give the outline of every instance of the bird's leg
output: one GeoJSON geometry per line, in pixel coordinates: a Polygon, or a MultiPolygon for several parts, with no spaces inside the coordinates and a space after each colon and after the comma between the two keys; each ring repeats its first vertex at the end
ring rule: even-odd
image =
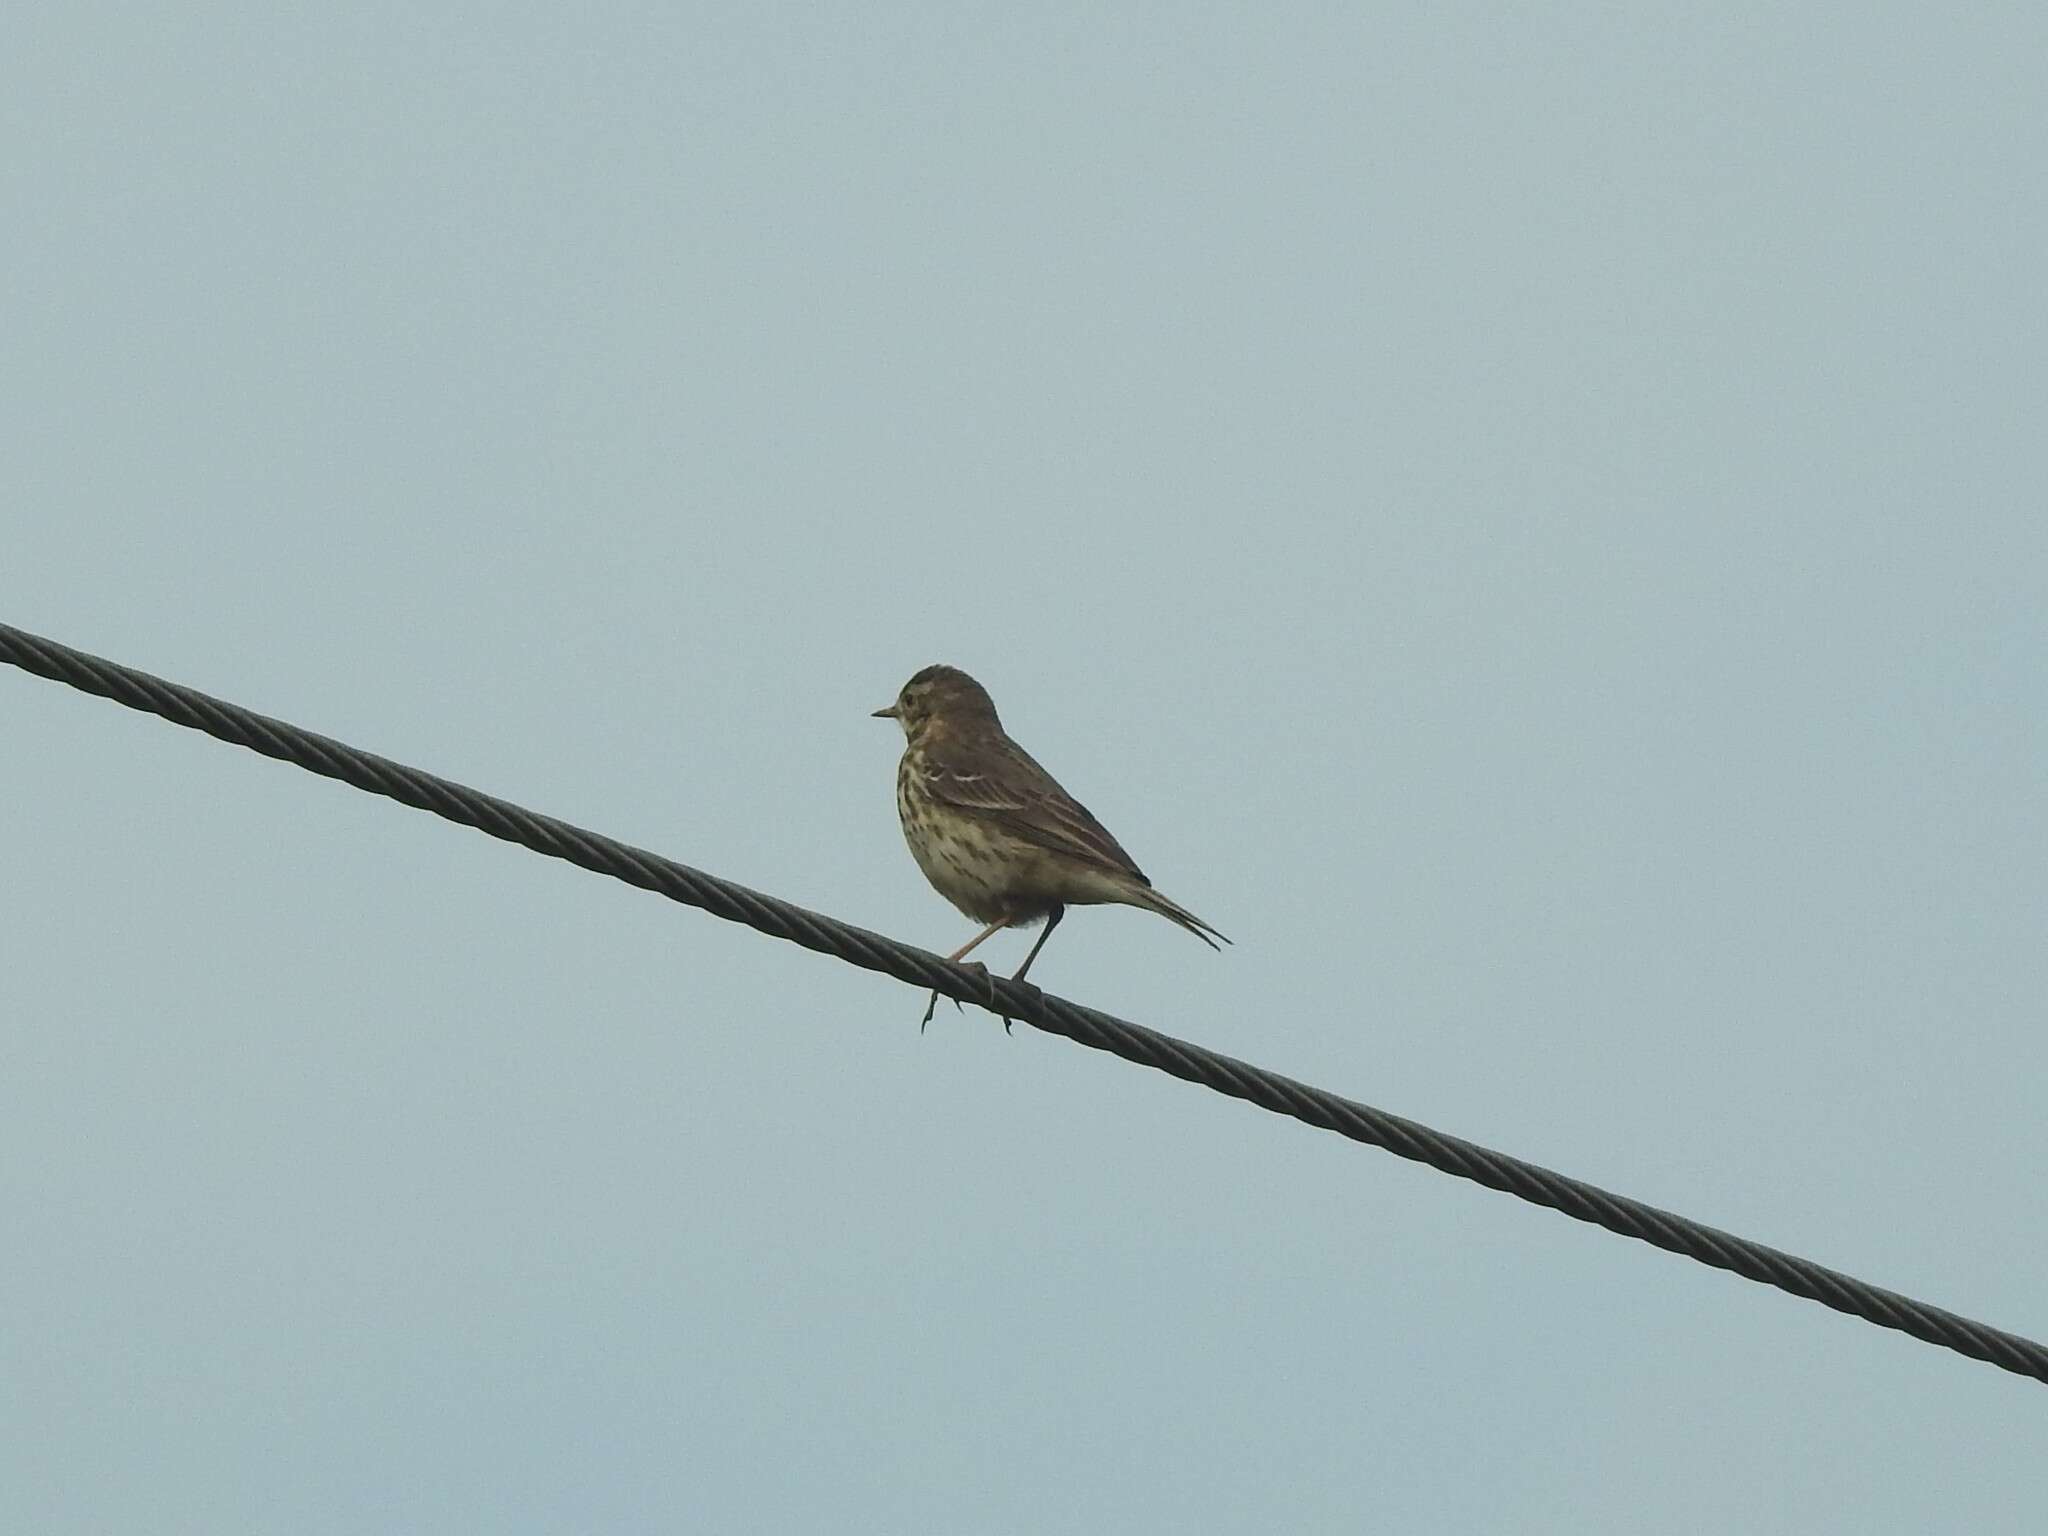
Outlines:
{"type": "MultiPolygon", "coordinates": [[[[971,940],[946,958],[949,962],[958,963],[988,938],[1006,926],[1007,921],[998,921],[985,928],[971,940]]],[[[937,1001],[940,995],[935,989],[928,1000],[928,1004],[920,1023],[920,1034],[924,1032],[935,1011],[937,1001]]],[[[960,1007],[959,1001],[955,999],[956,1009],[960,1007]]]]}
{"type": "Polygon", "coordinates": [[[1019,969],[1011,979],[1015,981],[1022,981],[1036,957],[1064,916],[1064,904],[1054,904],[1047,915],[1046,924],[1019,969]]]}
{"type": "MultiPolygon", "coordinates": [[[[1022,981],[1036,957],[1064,916],[1064,904],[1055,904],[1050,908],[1045,925],[1019,969],[1011,979],[1015,981],[1022,981]]],[[[1011,1031],[1012,1020],[1006,1015],[1004,1021],[1006,1033],[1011,1031]]]]}

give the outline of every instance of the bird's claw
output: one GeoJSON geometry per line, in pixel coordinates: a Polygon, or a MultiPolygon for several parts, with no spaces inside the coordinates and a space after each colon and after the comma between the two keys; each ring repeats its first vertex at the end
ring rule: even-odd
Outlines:
{"type": "MultiPolygon", "coordinates": [[[[997,1001],[995,981],[985,964],[979,961],[963,962],[963,968],[979,973],[981,977],[987,984],[989,992],[989,1005],[993,1010],[997,1001]]],[[[924,1034],[934,1014],[940,994],[935,988],[930,994],[926,1008],[920,1022],[920,1034],[924,1034]]],[[[959,998],[951,998],[957,1011],[964,1012],[964,1007],[959,998]]],[[[1005,1019],[1006,1029],[1009,1021],[1005,1019]]]]}
{"type": "Polygon", "coordinates": [[[1012,1017],[999,1012],[999,997],[994,976],[982,962],[973,962],[970,968],[979,972],[988,989],[988,997],[986,1005],[991,1011],[997,1011],[1003,1023],[1007,1035],[1012,1031],[1012,1017]]]}

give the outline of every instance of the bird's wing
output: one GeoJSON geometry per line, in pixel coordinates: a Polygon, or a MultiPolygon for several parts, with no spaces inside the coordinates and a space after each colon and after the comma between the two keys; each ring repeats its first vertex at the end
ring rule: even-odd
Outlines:
{"type": "Polygon", "coordinates": [[[1149,883],[1134,861],[1087,809],[1067,793],[1036,761],[1006,736],[994,741],[948,741],[928,746],[922,755],[924,787],[942,804],[982,818],[1031,845],[1149,883]]]}

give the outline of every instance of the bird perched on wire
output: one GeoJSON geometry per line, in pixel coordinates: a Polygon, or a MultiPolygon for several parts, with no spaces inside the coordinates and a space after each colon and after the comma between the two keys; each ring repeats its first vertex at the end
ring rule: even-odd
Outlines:
{"type": "MultiPolygon", "coordinates": [[[[1158,890],[1105,828],[1005,733],[988,692],[971,675],[937,664],[915,673],[891,705],[873,714],[899,722],[907,738],[897,777],[897,807],[912,856],[932,886],[966,916],[986,927],[947,959],[958,962],[1004,927],[1046,924],[1013,979],[1022,981],[1069,905],[1119,903],[1154,911],[1216,948],[1229,939],[1158,890]]],[[[920,1027],[928,1024],[939,995],[934,991],[920,1027]]]]}

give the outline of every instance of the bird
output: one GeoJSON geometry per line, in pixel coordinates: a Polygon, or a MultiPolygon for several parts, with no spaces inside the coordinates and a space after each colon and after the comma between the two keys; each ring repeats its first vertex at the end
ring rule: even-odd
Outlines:
{"type": "MultiPolygon", "coordinates": [[[[1118,903],[1149,910],[1169,919],[1214,949],[1230,942],[1220,931],[1159,891],[1103,825],[1005,732],[988,691],[964,670],[932,664],[913,674],[890,705],[872,714],[898,722],[906,739],[897,774],[896,797],[901,827],[913,858],[935,891],[983,929],[946,959],[957,963],[1002,928],[1045,924],[1013,979],[1021,982],[1070,905],[1118,903]]],[[[939,996],[934,990],[919,1029],[929,1024],[939,996]]]]}

